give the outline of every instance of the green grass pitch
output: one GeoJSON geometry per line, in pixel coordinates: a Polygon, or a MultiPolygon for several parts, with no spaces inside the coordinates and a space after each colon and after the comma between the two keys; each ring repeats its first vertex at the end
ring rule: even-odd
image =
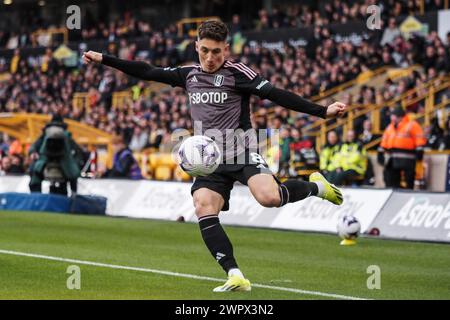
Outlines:
{"type": "Polygon", "coordinates": [[[332,235],[225,226],[234,246],[234,251],[241,269],[254,285],[251,292],[241,293],[213,293],[212,288],[223,283],[202,277],[225,279],[225,275],[204,245],[196,224],[149,220],[42,213],[0,211],[0,299],[228,299],[333,299],[341,296],[372,299],[450,299],[450,245],[360,238],[356,246],[341,247],[337,236],[332,235]],[[66,280],[72,275],[66,272],[70,265],[80,266],[81,289],[69,291],[66,280]],[[381,289],[367,289],[367,280],[372,275],[366,272],[370,265],[379,266],[381,273],[381,289]],[[84,261],[79,263],[40,257],[24,256],[23,253],[84,261]],[[181,277],[171,273],[180,273],[201,278],[181,277]],[[91,261],[108,265],[90,265],[91,261]],[[143,268],[138,270],[130,270],[125,267],[143,268]]]}

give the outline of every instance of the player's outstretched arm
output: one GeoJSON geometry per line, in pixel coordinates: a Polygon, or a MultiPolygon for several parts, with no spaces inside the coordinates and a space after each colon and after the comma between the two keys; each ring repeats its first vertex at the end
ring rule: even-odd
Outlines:
{"type": "Polygon", "coordinates": [[[173,85],[182,85],[182,79],[180,79],[180,75],[176,70],[176,68],[171,69],[167,68],[160,68],[152,66],[150,64],[140,61],[131,61],[122,59],[109,55],[105,55],[101,53],[93,51],[89,51],[83,53],[83,61],[86,63],[100,63],[117,69],[129,75],[140,79],[165,83],[173,85]]]}
{"type": "Polygon", "coordinates": [[[274,102],[279,105],[288,109],[324,118],[330,118],[342,116],[346,110],[346,105],[340,102],[336,102],[326,107],[320,105],[306,99],[292,92],[274,87],[269,91],[269,92],[266,98],[274,102]]]}
{"type": "Polygon", "coordinates": [[[87,51],[89,52],[84,52],[82,58],[84,63],[92,63],[90,62],[98,63],[102,63],[102,59],[103,55],[101,53],[93,51],[87,51]]]}

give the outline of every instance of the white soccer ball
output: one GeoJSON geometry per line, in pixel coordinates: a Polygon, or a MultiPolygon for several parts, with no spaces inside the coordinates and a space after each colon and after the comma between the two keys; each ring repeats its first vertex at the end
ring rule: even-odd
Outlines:
{"type": "Polygon", "coordinates": [[[221,162],[221,153],[219,148],[215,141],[206,136],[198,135],[187,138],[184,142],[182,142],[178,151],[178,162],[181,168],[192,177],[206,176],[209,175],[215,171],[221,162]]]}
{"type": "Polygon", "coordinates": [[[358,237],[361,229],[361,225],[357,218],[351,215],[344,215],[339,218],[339,220],[337,226],[337,231],[339,236],[343,239],[354,239],[358,237]]]}

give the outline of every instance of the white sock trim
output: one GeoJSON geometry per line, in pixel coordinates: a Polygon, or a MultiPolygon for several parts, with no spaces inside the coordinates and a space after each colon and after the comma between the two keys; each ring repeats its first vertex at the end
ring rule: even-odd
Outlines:
{"type": "Polygon", "coordinates": [[[242,272],[241,273],[240,269],[236,268],[233,268],[228,271],[228,276],[238,276],[244,278],[244,276],[242,272]]]}
{"type": "Polygon", "coordinates": [[[325,193],[325,186],[323,182],[319,181],[315,182],[313,182],[317,185],[318,189],[317,197],[323,198],[325,193]]]}

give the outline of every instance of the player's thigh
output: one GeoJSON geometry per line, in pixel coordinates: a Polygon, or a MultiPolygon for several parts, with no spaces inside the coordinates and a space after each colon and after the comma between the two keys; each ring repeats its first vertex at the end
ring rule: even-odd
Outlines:
{"type": "Polygon", "coordinates": [[[280,205],[279,185],[275,179],[273,175],[266,173],[259,173],[252,176],[248,179],[247,184],[252,194],[257,201],[262,205],[266,207],[276,207],[280,205]]]}
{"type": "Polygon", "coordinates": [[[196,214],[198,218],[208,215],[217,214],[219,213],[224,205],[224,199],[221,194],[215,191],[211,190],[207,188],[201,188],[194,191],[193,196],[193,200],[196,214]]]}

